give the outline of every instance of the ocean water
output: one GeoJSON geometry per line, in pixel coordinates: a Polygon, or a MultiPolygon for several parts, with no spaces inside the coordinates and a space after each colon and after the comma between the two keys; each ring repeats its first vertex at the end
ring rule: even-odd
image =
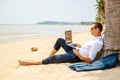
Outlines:
{"type": "Polygon", "coordinates": [[[88,30],[88,27],[84,27],[80,25],[0,25],[0,42],[12,41],[17,40],[29,38],[34,38],[45,37],[52,36],[63,35],[66,30],[72,30],[73,34],[75,32],[79,32],[88,30]]]}

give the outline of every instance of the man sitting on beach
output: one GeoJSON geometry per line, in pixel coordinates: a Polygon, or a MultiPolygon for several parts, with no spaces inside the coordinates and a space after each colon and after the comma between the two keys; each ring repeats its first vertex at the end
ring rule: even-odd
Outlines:
{"type": "Polygon", "coordinates": [[[84,61],[89,63],[93,61],[95,58],[97,54],[102,48],[103,44],[103,40],[101,36],[101,34],[103,27],[101,23],[96,22],[92,24],[94,25],[92,26],[90,31],[93,36],[94,37],[90,39],[86,44],[82,46],[79,44],[73,44],[78,48],[74,49],[66,45],[65,40],[62,38],[58,38],[51,53],[50,52],[50,57],[47,58],[40,61],[26,61],[18,60],[19,64],[24,66],[33,65],[48,64],[53,63],[57,63],[72,62],[79,62],[84,61]],[[60,48],[61,46],[64,49],[66,53],[64,54],[54,55],[60,48]]]}

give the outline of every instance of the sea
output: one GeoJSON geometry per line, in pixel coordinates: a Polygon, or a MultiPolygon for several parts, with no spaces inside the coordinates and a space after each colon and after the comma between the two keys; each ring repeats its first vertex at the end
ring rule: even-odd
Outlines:
{"type": "Polygon", "coordinates": [[[32,24],[1,24],[0,27],[0,42],[6,42],[19,40],[24,39],[38,38],[52,36],[64,35],[65,31],[70,30],[72,30],[72,33],[85,31],[88,30],[88,27],[81,25],[38,25],[34,24],[36,25],[32,24]]]}

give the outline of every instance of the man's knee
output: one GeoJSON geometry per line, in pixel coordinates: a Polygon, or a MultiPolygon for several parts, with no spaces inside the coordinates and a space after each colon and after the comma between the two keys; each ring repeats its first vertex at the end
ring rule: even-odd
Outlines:
{"type": "Polygon", "coordinates": [[[64,42],[66,40],[62,38],[58,38],[57,41],[60,42],[64,42]]]}

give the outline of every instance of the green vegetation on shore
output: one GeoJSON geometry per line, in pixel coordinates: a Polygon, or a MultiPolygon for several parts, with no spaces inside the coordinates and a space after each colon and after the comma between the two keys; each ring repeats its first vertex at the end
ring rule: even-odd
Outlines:
{"type": "Polygon", "coordinates": [[[89,25],[93,23],[92,21],[90,22],[67,22],[55,21],[45,21],[41,22],[36,23],[38,24],[51,25],[89,25]]]}

